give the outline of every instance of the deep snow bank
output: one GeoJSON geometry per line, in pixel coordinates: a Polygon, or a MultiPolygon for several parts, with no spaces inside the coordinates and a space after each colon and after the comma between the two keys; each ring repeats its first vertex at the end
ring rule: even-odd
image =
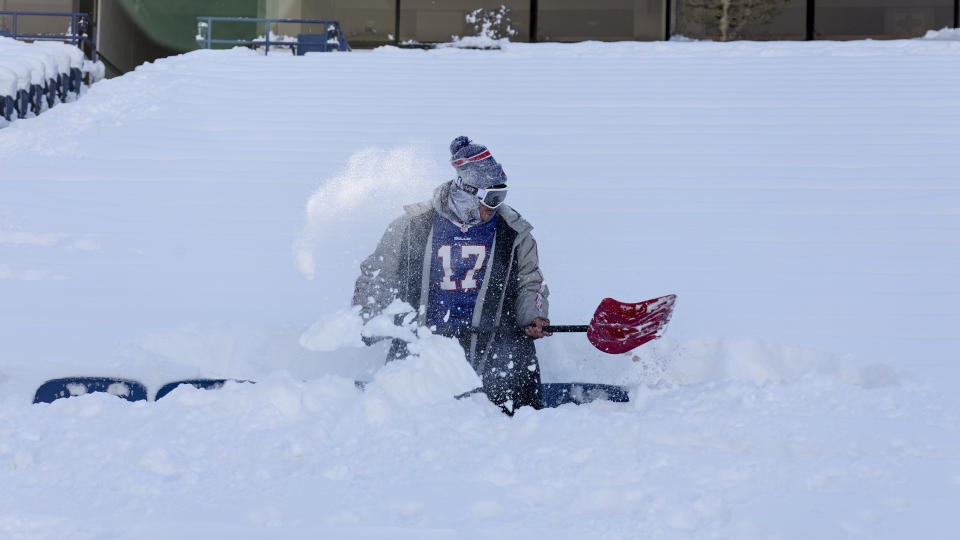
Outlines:
{"type": "Polygon", "coordinates": [[[910,385],[868,390],[830,376],[809,375],[788,383],[734,381],[640,386],[631,404],[596,403],[537,412],[522,410],[510,420],[479,395],[465,400],[408,398],[422,375],[410,364],[359,392],[351,379],[331,376],[302,381],[278,372],[255,385],[230,383],[216,392],[182,387],[160,401],[131,404],[107,395],[91,395],[30,407],[6,399],[0,413],[3,506],[0,531],[12,538],[46,538],[72,530],[79,538],[201,536],[208,530],[245,539],[280,533],[293,539],[329,534],[341,537],[486,537],[507,533],[546,534],[562,538],[687,537],[901,537],[918,531],[935,538],[946,526],[960,486],[949,472],[958,443],[956,420],[927,388],[910,385]]]}

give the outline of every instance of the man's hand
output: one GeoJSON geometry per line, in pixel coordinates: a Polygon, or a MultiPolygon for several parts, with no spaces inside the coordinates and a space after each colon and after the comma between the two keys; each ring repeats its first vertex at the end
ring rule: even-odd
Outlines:
{"type": "Polygon", "coordinates": [[[526,335],[534,339],[551,336],[553,333],[544,331],[542,327],[549,325],[549,321],[543,318],[537,317],[531,324],[524,329],[526,335]]]}

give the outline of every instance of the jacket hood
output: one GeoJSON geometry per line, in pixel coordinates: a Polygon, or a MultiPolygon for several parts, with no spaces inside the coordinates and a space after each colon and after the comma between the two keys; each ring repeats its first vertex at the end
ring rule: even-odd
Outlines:
{"type": "MultiPolygon", "coordinates": [[[[404,206],[404,210],[411,215],[418,215],[433,210],[437,211],[440,215],[458,225],[460,221],[449,208],[447,201],[453,181],[446,181],[434,189],[432,199],[404,206]]],[[[519,234],[529,233],[534,227],[518,212],[504,202],[497,209],[497,215],[519,234]]]]}

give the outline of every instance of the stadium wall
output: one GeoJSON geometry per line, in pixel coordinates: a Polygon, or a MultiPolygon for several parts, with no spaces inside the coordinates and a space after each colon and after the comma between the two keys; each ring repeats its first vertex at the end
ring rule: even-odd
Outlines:
{"type": "MultiPolygon", "coordinates": [[[[632,40],[649,41],[680,37],[699,39],[801,40],[806,39],[887,39],[920,37],[924,32],[957,25],[958,0],[507,0],[0,0],[0,10],[77,11],[92,13],[98,24],[98,46],[110,76],[129,71],[144,61],[196,49],[196,16],[338,19],[350,44],[355,48],[389,45],[413,46],[450,41],[453,36],[475,35],[474,25],[467,21],[467,15],[480,7],[490,13],[506,8],[499,27],[512,41],[567,42],[590,40],[609,41],[632,40]],[[751,16],[740,16],[737,7],[750,4],[751,16]]],[[[251,39],[266,32],[262,25],[217,25],[217,32],[227,39],[251,39]]],[[[291,35],[312,30],[291,24],[274,28],[275,32],[291,35]]],[[[51,24],[38,19],[34,24],[51,24]]]]}

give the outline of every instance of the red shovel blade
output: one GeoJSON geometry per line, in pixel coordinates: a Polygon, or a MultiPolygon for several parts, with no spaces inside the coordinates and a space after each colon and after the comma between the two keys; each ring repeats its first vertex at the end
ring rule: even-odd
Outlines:
{"type": "Polygon", "coordinates": [[[601,351],[612,354],[624,353],[661,336],[672,314],[677,296],[672,294],[638,303],[625,303],[609,298],[604,299],[598,307],[588,327],[587,334],[589,341],[601,351]]]}

